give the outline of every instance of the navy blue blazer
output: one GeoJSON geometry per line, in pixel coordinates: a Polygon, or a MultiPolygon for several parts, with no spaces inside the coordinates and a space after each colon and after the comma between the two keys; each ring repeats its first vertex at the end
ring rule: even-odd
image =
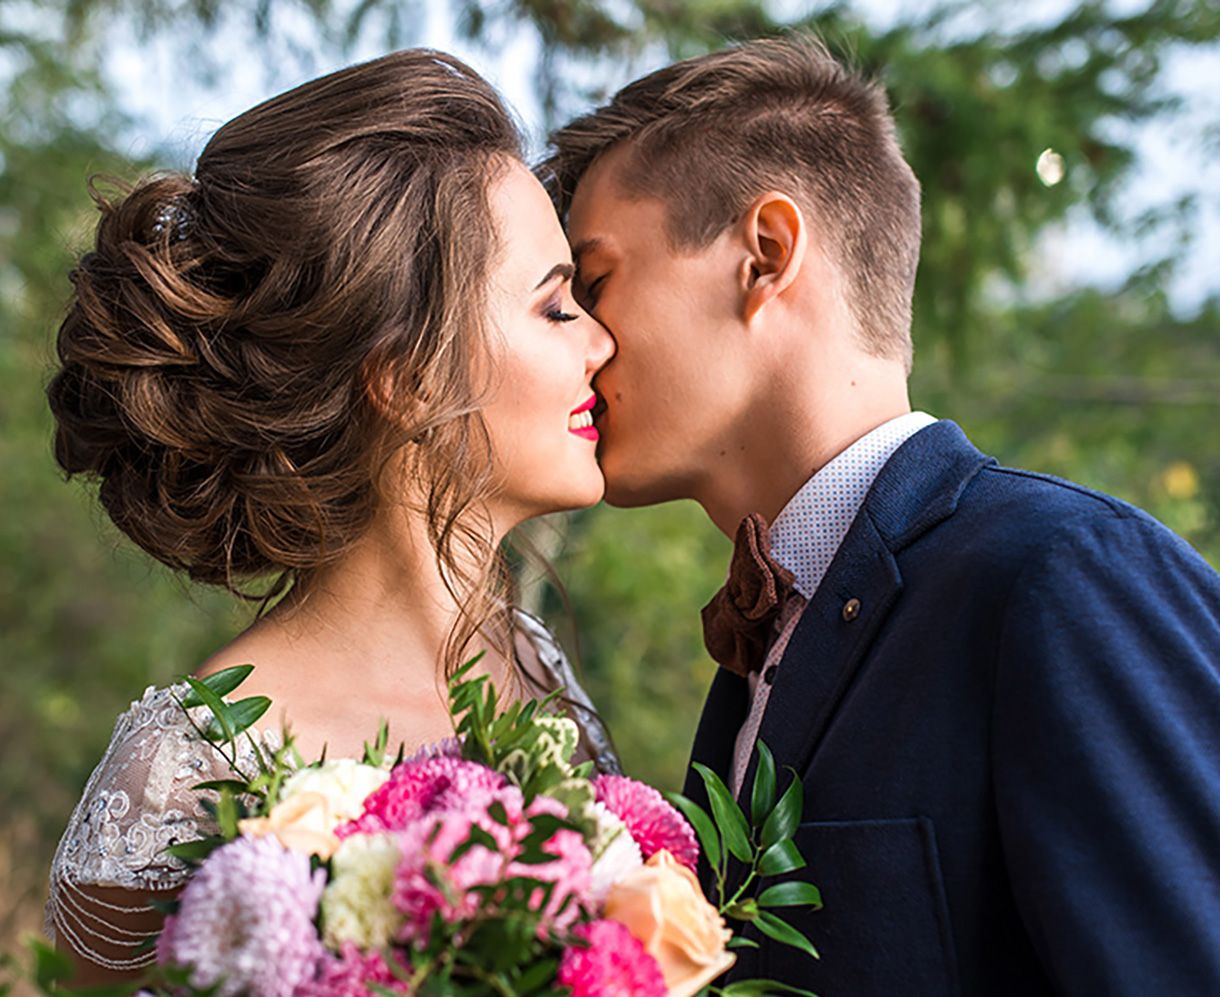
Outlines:
{"type": "MultiPolygon", "coordinates": [[[[825,907],[792,918],[822,952],[820,961],[764,939],[760,950],[743,950],[729,979],[766,976],[813,990],[821,997],[1057,994],[1220,995],[1220,578],[1189,545],[1148,515],[1126,503],[1067,482],[1001,466],[975,449],[957,426],[944,420],[913,435],[883,468],[833,563],[800,620],[780,665],[760,733],[781,766],[792,766],[803,779],[807,807],[796,839],[810,866],[796,875],[820,886],[825,907]]],[[[692,758],[726,775],[749,700],[745,681],[722,670],[714,680],[697,732],[692,758]]],[[[705,804],[698,780],[688,779],[686,794],[705,804]]]]}

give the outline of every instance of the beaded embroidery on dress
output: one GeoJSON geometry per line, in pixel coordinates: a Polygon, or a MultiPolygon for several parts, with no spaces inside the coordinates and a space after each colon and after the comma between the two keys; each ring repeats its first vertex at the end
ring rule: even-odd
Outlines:
{"type": "MultiPolygon", "coordinates": [[[[115,904],[86,893],[89,887],[116,887],[142,894],[174,890],[186,882],[188,871],[183,861],[163,854],[166,847],[216,833],[216,824],[200,804],[204,794],[192,788],[202,782],[233,777],[227,761],[197,730],[211,719],[206,707],[193,708],[189,718],[178,702],[190,691],[185,682],[166,688],[151,687],[117,719],[109,746],[89,779],[60,842],[51,867],[44,928],[51,940],[62,937],[74,950],[100,966],[121,971],[139,970],[155,962],[155,952],[143,945],[154,935],[124,927],[124,917],[147,914],[154,909],[145,903],[115,904]],[[98,949],[131,953],[119,957],[98,949]]],[[[582,749],[602,773],[622,773],[607,732],[554,637],[541,621],[518,611],[518,626],[536,651],[539,674],[531,678],[541,689],[564,689],[563,705],[581,729],[582,749]]],[[[253,749],[244,737],[239,743],[238,766],[247,774],[257,770],[253,749]]],[[[278,731],[247,731],[260,746],[273,751],[282,746],[278,731]]]]}
{"type": "MultiPolygon", "coordinates": [[[[204,795],[192,788],[201,782],[232,777],[229,764],[195,729],[211,720],[207,707],[193,708],[189,717],[179,704],[190,688],[183,682],[167,688],[150,687],[117,719],[109,746],[88,781],[64,833],[51,866],[49,896],[45,913],[45,929],[50,938],[64,937],[76,951],[107,968],[129,971],[152,964],[155,954],[146,950],[117,960],[98,951],[98,947],[135,948],[150,935],[125,930],[110,923],[122,918],[98,917],[98,907],[117,915],[146,913],[151,906],[108,904],[80,892],[85,887],[113,887],[145,893],[169,891],[182,885],[188,874],[183,861],[163,854],[165,847],[215,833],[217,827],[200,803],[204,795]]],[[[280,746],[278,733],[251,728],[249,733],[261,745],[273,750],[280,746]]],[[[243,771],[254,771],[254,750],[244,738],[240,743],[238,762],[243,771]]]]}

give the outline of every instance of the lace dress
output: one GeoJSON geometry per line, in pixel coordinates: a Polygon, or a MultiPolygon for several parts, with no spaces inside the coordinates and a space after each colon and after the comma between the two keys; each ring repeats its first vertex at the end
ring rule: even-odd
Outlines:
{"type": "MultiPolygon", "coordinates": [[[[155,952],[146,945],[157,931],[149,928],[155,896],[179,889],[188,877],[185,863],[164,853],[164,848],[214,833],[217,826],[201,804],[205,794],[191,788],[202,782],[233,777],[227,761],[197,732],[211,717],[205,706],[186,711],[178,704],[190,688],[184,682],[165,688],[150,687],[117,720],[107,750],[90,777],[68,823],[52,863],[44,929],[52,940],[62,938],[74,951],[98,965],[117,971],[138,971],[155,961],[155,952]],[[118,904],[105,888],[131,891],[134,899],[118,904]]],[[[536,650],[537,675],[531,667],[528,679],[541,689],[563,689],[562,704],[581,729],[581,756],[592,759],[600,772],[617,773],[622,771],[608,734],[555,639],[541,622],[519,613],[520,629],[536,650]]],[[[281,746],[278,731],[253,729],[248,732],[259,747],[272,751],[281,746]]],[[[239,743],[238,766],[245,773],[256,771],[254,749],[244,735],[239,743]]]]}

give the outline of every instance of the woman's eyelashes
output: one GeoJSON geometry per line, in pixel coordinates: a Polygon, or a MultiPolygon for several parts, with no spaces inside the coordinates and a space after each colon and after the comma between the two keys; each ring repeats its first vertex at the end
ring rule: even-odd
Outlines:
{"type": "Polygon", "coordinates": [[[556,323],[564,323],[574,321],[580,316],[571,313],[564,310],[562,300],[557,298],[549,302],[545,307],[543,313],[547,320],[556,323]]]}

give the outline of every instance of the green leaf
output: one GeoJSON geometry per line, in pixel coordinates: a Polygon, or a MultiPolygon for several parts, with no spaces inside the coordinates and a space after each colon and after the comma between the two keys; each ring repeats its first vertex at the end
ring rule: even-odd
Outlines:
{"type": "Polygon", "coordinates": [[[799,825],[803,811],[803,787],[801,781],[794,770],[789,769],[793,777],[792,781],[778,803],[768,816],[763,826],[761,837],[762,848],[767,849],[779,841],[790,839],[799,825]]]}
{"type": "Polygon", "coordinates": [[[35,957],[35,981],[45,991],[51,991],[57,983],[67,980],[74,974],[74,962],[67,953],[59,951],[39,941],[35,941],[30,945],[35,957]]]}
{"type": "Polygon", "coordinates": [[[805,997],[818,997],[809,991],[786,984],[770,980],[760,979],[738,980],[728,985],[719,991],[722,997],[765,997],[772,994],[779,993],[801,995],[805,997]]]}
{"type": "Polygon", "coordinates": [[[238,736],[263,716],[271,705],[271,699],[265,696],[253,696],[240,700],[229,707],[229,714],[234,737],[238,736]]]}
{"type": "Polygon", "coordinates": [[[183,705],[187,707],[195,707],[208,704],[195,689],[195,682],[200,682],[218,697],[228,695],[244,681],[254,669],[252,663],[225,668],[198,680],[189,677],[185,680],[193,687],[184,697],[183,705]]]}
{"type": "Polygon", "coordinates": [[[364,741],[362,760],[364,764],[379,766],[384,762],[386,746],[388,742],[388,722],[383,718],[379,723],[378,732],[372,745],[364,741]]]}
{"type": "Polygon", "coordinates": [[[558,966],[558,959],[548,959],[536,963],[531,967],[525,970],[515,981],[514,992],[522,994],[530,994],[536,991],[543,990],[549,991],[549,985],[554,979],[558,966]]]}
{"type": "Polygon", "coordinates": [[[495,853],[499,853],[499,846],[495,839],[485,830],[477,825],[472,825],[467,838],[454,849],[449,860],[450,865],[455,863],[475,846],[482,846],[495,853]]]}
{"type": "Polygon", "coordinates": [[[717,833],[711,819],[704,810],[693,801],[677,793],[668,792],[664,794],[667,800],[678,809],[693,827],[709,864],[714,869],[719,868],[721,860],[721,852],[717,833]]]}
{"type": "Polygon", "coordinates": [[[744,936],[734,936],[728,942],[726,947],[731,949],[742,948],[750,948],[755,949],[759,948],[758,942],[744,936]]]}
{"type": "Polygon", "coordinates": [[[764,876],[773,876],[803,868],[807,864],[791,839],[777,842],[764,852],[758,864],[758,872],[764,876]]]}
{"type": "Polygon", "coordinates": [[[776,787],[776,771],[773,755],[762,740],[757,742],[758,762],[754,778],[751,797],[751,823],[756,827],[762,823],[775,805],[776,787]]]}
{"type": "Polygon", "coordinates": [[[198,680],[188,677],[186,681],[201,700],[201,705],[205,705],[210,708],[215,719],[219,724],[226,740],[232,741],[234,737],[229,716],[229,707],[209,686],[198,680]]]}
{"type": "Polygon", "coordinates": [[[514,857],[514,861],[527,865],[546,864],[558,860],[560,856],[556,854],[547,852],[543,846],[536,845],[532,846],[527,845],[514,857]]]}
{"type": "Polygon", "coordinates": [[[226,843],[225,839],[218,836],[213,836],[206,838],[170,846],[164,849],[165,853],[188,862],[199,862],[206,858],[217,848],[226,843]]]}
{"type": "Polygon", "coordinates": [[[707,790],[712,811],[718,829],[730,853],[743,862],[750,863],[754,858],[749,838],[749,828],[745,817],[721,778],[705,765],[697,762],[692,765],[701,777],[707,790]]]}
{"type": "Polygon", "coordinates": [[[758,904],[762,907],[808,906],[818,910],[823,906],[819,889],[811,883],[795,880],[773,885],[764,890],[758,898],[758,904]]]}
{"type": "Polygon", "coordinates": [[[230,790],[221,790],[216,815],[217,822],[222,835],[228,840],[236,839],[238,832],[238,821],[240,816],[236,798],[230,790]]]}
{"type": "Polygon", "coordinates": [[[202,782],[193,786],[191,790],[198,791],[210,790],[219,792],[224,789],[228,789],[236,793],[243,794],[249,792],[250,787],[246,782],[239,780],[225,779],[202,782]]]}
{"type": "Polygon", "coordinates": [[[805,952],[815,959],[821,958],[816,949],[802,933],[777,916],[767,912],[760,912],[758,919],[754,922],[760,931],[772,939],[805,952]]]}

